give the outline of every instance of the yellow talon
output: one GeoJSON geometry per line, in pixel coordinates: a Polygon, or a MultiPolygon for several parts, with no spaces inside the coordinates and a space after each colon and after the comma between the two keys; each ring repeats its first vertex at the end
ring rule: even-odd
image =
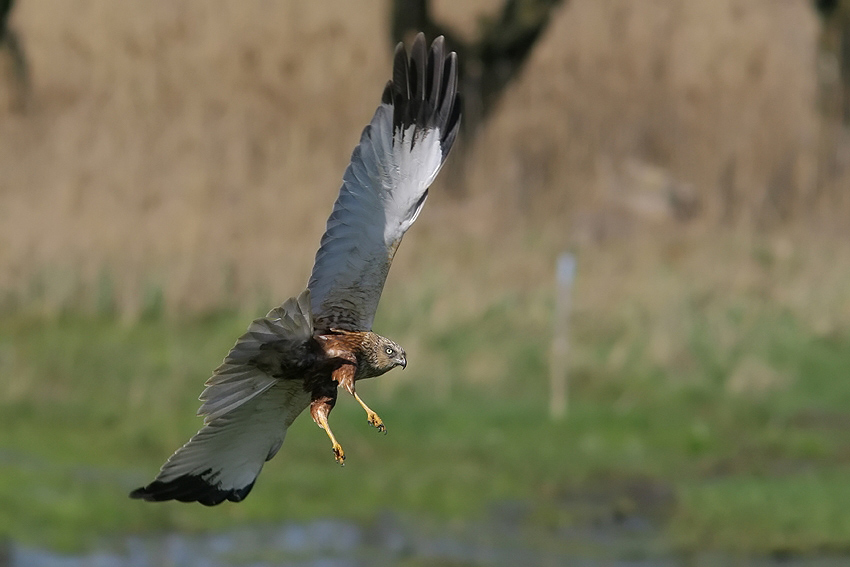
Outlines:
{"type": "Polygon", "coordinates": [[[377,428],[379,432],[386,433],[386,428],[383,423],[383,422],[379,416],[365,404],[356,392],[352,392],[354,397],[367,413],[368,423],[372,426],[377,428]]]}
{"type": "Polygon", "coordinates": [[[367,413],[367,418],[370,425],[378,429],[379,432],[386,433],[387,430],[380,417],[374,412],[367,413]]]}
{"type": "Polygon", "coordinates": [[[345,457],[344,452],[342,448],[338,443],[334,443],[332,450],[334,454],[335,459],[340,465],[344,465],[345,457]]]}

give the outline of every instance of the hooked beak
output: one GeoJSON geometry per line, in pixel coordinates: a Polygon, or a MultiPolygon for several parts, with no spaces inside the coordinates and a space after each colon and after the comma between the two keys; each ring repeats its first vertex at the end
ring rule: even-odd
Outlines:
{"type": "Polygon", "coordinates": [[[404,357],[401,359],[400,366],[404,369],[405,369],[407,364],[406,357],[404,357]]]}

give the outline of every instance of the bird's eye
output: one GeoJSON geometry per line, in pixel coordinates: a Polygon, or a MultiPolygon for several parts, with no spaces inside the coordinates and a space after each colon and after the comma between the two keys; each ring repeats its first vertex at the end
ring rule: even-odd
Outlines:
{"type": "Polygon", "coordinates": [[[385,350],[386,354],[388,355],[392,355],[394,354],[394,350],[390,347],[387,347],[385,350]]]}

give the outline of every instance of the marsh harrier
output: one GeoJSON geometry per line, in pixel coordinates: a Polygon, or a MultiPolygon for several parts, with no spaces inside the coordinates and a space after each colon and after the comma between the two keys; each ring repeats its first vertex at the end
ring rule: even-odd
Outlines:
{"type": "Polygon", "coordinates": [[[395,50],[392,78],[385,87],[381,103],[354,150],[319,248],[307,289],[251,324],[207,382],[198,414],[205,417],[203,428],[168,459],[153,482],[132,492],[129,496],[150,501],[176,500],[213,506],[227,500],[239,502],[249,494],[265,462],[277,453],[293,420],[309,405],[312,418],[329,436],[336,461],[344,462],[344,453],[327,422],[340,386],[353,396],[366,411],[369,424],[385,432],[383,421],[359,397],[354,386],[358,380],[379,376],[397,366],[406,367],[406,352],[396,343],[371,331],[373,320],[391,262],[402,238],[419,215],[432,184],[454,142],[460,122],[456,53],[445,53],[444,40],[438,37],[427,50],[423,34],[417,35],[409,57],[401,43],[395,50]]]}

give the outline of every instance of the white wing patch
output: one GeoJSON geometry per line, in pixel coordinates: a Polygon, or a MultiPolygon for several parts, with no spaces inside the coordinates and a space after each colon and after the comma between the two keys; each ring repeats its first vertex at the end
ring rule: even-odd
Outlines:
{"type": "Polygon", "coordinates": [[[395,247],[419,215],[427,197],[427,190],[437,176],[442,165],[442,153],[440,145],[440,134],[438,130],[417,130],[417,126],[411,126],[402,134],[400,143],[393,148],[394,163],[398,164],[396,171],[398,179],[387,188],[388,199],[387,208],[392,210],[392,214],[387,214],[387,219],[398,219],[397,223],[386,222],[384,237],[386,245],[395,247]]]}

